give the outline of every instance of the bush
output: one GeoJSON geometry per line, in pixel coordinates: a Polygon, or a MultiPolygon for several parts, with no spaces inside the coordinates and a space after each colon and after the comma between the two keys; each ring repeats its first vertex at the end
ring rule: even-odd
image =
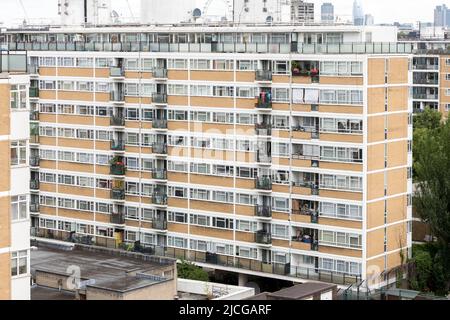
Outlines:
{"type": "Polygon", "coordinates": [[[208,281],[209,279],[208,273],[201,268],[191,263],[186,261],[183,261],[177,265],[177,269],[178,277],[185,279],[203,281],[208,281]]]}

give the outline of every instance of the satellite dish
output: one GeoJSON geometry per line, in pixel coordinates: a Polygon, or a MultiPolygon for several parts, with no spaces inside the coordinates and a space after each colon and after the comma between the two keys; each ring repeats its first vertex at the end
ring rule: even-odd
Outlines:
{"type": "Polygon", "coordinates": [[[195,18],[200,18],[202,15],[202,13],[200,9],[199,8],[195,8],[192,13],[192,16],[195,18]]]}

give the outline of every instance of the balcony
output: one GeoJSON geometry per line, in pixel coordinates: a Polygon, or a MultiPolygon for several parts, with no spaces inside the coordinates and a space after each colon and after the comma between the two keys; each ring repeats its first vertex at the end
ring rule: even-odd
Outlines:
{"type": "Polygon", "coordinates": [[[261,82],[271,82],[272,80],[272,71],[268,70],[257,70],[256,72],[255,79],[256,81],[261,82]]]}
{"type": "Polygon", "coordinates": [[[262,123],[256,123],[255,126],[255,130],[257,135],[264,136],[271,136],[272,134],[272,126],[270,123],[266,123],[264,122],[262,123]]]}
{"type": "Polygon", "coordinates": [[[153,119],[152,124],[152,128],[157,129],[167,129],[168,127],[168,121],[165,119],[153,119]]]}
{"type": "Polygon", "coordinates": [[[39,203],[32,203],[31,201],[30,206],[30,212],[35,213],[39,213],[40,209],[40,207],[39,203]]]}
{"type": "Polygon", "coordinates": [[[33,167],[39,167],[40,163],[40,157],[38,156],[31,156],[29,162],[30,162],[30,166],[33,167]]]}
{"type": "Polygon", "coordinates": [[[31,134],[30,137],[30,143],[33,144],[39,144],[40,138],[39,140],[39,135],[37,134],[31,134]]]}
{"type": "Polygon", "coordinates": [[[152,221],[152,228],[158,230],[167,230],[167,221],[165,220],[159,220],[157,219],[152,221]]]}
{"type": "Polygon", "coordinates": [[[272,210],[271,206],[263,205],[258,205],[256,206],[255,207],[255,216],[265,218],[271,218],[272,216],[272,210]]]}
{"type": "Polygon", "coordinates": [[[153,77],[153,78],[158,79],[162,79],[164,80],[168,78],[168,70],[165,68],[154,68],[152,73],[153,77]]]}
{"type": "Polygon", "coordinates": [[[123,188],[112,188],[111,191],[111,199],[115,200],[119,200],[121,201],[125,200],[126,196],[125,195],[125,189],[123,188]]]}
{"type": "Polygon", "coordinates": [[[125,76],[125,72],[123,68],[119,67],[110,67],[110,77],[113,78],[124,78],[125,76]]]}
{"type": "Polygon", "coordinates": [[[438,79],[420,78],[414,78],[413,80],[413,84],[431,85],[438,85],[439,81],[438,79]]]}
{"type": "Polygon", "coordinates": [[[268,110],[272,109],[272,103],[271,99],[267,100],[261,99],[259,98],[257,103],[255,104],[255,108],[259,109],[263,109],[268,110]]]}
{"type": "Polygon", "coordinates": [[[272,240],[271,235],[270,233],[264,230],[260,230],[255,233],[255,242],[261,244],[269,245],[272,244],[272,240]]]}
{"type": "Polygon", "coordinates": [[[33,64],[29,64],[31,65],[28,65],[28,74],[33,75],[39,75],[39,66],[33,64]]]}
{"type": "Polygon", "coordinates": [[[167,94],[161,93],[153,93],[152,96],[152,102],[156,104],[167,104],[167,94]]]}
{"type": "Polygon", "coordinates": [[[32,98],[39,98],[39,88],[35,87],[30,87],[29,90],[29,97],[32,98]]]}
{"type": "Polygon", "coordinates": [[[39,111],[31,111],[30,114],[30,120],[33,121],[39,121],[39,111]]]}
{"type": "Polygon", "coordinates": [[[120,225],[124,225],[125,223],[125,215],[122,213],[112,213],[110,216],[110,223],[120,225]]]}
{"type": "Polygon", "coordinates": [[[110,101],[116,103],[124,103],[125,101],[125,97],[123,93],[124,92],[118,91],[111,91],[110,96],[110,101]]]}
{"type": "Polygon", "coordinates": [[[417,93],[413,93],[413,99],[428,100],[438,100],[438,94],[427,94],[417,93]]]}
{"type": "Polygon", "coordinates": [[[119,116],[113,115],[110,118],[110,125],[113,126],[120,127],[124,127],[125,125],[125,118],[123,116],[119,116]]]}
{"type": "Polygon", "coordinates": [[[318,224],[319,222],[319,215],[318,211],[309,209],[302,209],[298,210],[292,210],[293,215],[309,216],[310,218],[311,223],[318,224]]]}
{"type": "Polygon", "coordinates": [[[31,179],[30,182],[30,189],[33,190],[39,190],[40,183],[38,179],[31,179]]]}
{"type": "Polygon", "coordinates": [[[257,163],[266,164],[270,164],[272,161],[271,155],[269,155],[265,153],[263,153],[258,150],[257,153],[256,157],[257,163]]]}
{"type": "Polygon", "coordinates": [[[111,150],[116,151],[125,151],[125,144],[123,140],[111,140],[110,147],[111,150]]]}
{"type": "Polygon", "coordinates": [[[259,190],[270,191],[272,190],[272,183],[271,178],[267,176],[262,176],[264,177],[257,177],[255,180],[255,189],[259,190]]]}
{"type": "Polygon", "coordinates": [[[110,173],[111,175],[115,175],[120,176],[125,175],[126,171],[126,168],[124,164],[122,163],[112,163],[110,166],[110,173]]]}
{"type": "Polygon", "coordinates": [[[167,195],[165,194],[159,194],[157,193],[152,196],[152,203],[158,205],[167,205],[167,195]]]}
{"type": "Polygon", "coordinates": [[[167,155],[167,144],[163,143],[153,143],[152,148],[152,152],[155,154],[167,155]]]}
{"type": "Polygon", "coordinates": [[[152,178],[156,180],[167,180],[167,171],[165,170],[153,170],[152,173],[152,178]]]}
{"type": "Polygon", "coordinates": [[[418,70],[433,70],[437,71],[439,70],[439,66],[438,65],[424,64],[413,64],[413,69],[418,70]]]}

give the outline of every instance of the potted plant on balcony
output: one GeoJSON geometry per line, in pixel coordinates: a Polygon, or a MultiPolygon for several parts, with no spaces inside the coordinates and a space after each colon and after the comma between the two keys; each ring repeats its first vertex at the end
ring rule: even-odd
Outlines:
{"type": "Polygon", "coordinates": [[[120,166],[124,166],[124,163],[122,157],[116,156],[112,158],[110,162],[111,165],[120,166]]]}
{"type": "Polygon", "coordinates": [[[293,61],[292,64],[292,69],[291,67],[292,73],[293,74],[291,75],[296,76],[301,74],[300,66],[299,62],[295,61],[293,61]]]}

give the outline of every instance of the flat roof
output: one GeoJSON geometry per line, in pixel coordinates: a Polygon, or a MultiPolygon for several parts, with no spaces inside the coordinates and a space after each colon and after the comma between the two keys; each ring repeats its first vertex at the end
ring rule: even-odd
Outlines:
{"type": "Polygon", "coordinates": [[[268,294],[269,296],[286,299],[295,299],[295,300],[310,296],[323,291],[331,290],[338,287],[333,284],[323,283],[309,282],[307,283],[300,284],[292,287],[286,288],[276,292],[268,294]]]}
{"type": "Polygon", "coordinates": [[[34,275],[37,271],[46,272],[52,274],[69,275],[73,275],[75,268],[79,268],[80,272],[81,281],[91,280],[86,286],[121,292],[134,290],[165,281],[167,280],[157,276],[152,276],[152,271],[159,270],[171,262],[175,263],[173,259],[159,258],[149,257],[141,254],[121,252],[114,250],[99,248],[94,250],[85,248],[78,245],[61,249],[49,246],[39,246],[31,251],[31,271],[34,275]]]}

